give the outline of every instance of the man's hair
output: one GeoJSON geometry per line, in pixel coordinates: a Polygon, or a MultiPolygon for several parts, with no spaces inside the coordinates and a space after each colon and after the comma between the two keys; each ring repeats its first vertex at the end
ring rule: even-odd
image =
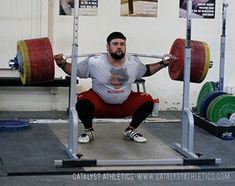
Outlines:
{"type": "Polygon", "coordinates": [[[120,32],[113,32],[110,34],[109,35],[107,38],[107,43],[109,44],[111,40],[119,38],[125,40],[126,40],[126,37],[120,32]]]}

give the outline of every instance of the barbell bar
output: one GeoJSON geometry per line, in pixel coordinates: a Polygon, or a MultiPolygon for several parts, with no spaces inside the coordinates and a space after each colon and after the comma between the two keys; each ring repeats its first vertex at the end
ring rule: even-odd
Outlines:
{"type": "MultiPolygon", "coordinates": [[[[15,58],[9,60],[9,66],[14,70],[18,69],[20,74],[20,78],[23,84],[29,84],[50,81],[54,80],[54,64],[53,53],[52,49],[51,44],[48,38],[35,38],[37,39],[19,40],[17,43],[17,53],[15,58]]],[[[203,81],[208,73],[208,69],[212,67],[213,64],[210,60],[210,53],[209,46],[204,42],[191,40],[191,46],[192,50],[191,59],[191,68],[190,81],[192,82],[199,83],[203,81]]],[[[180,38],[175,40],[171,47],[169,54],[161,55],[155,55],[135,53],[127,53],[130,55],[141,57],[154,58],[158,58],[163,60],[167,60],[171,59],[172,62],[169,65],[168,70],[170,78],[173,80],[183,81],[184,58],[185,40],[180,38]]],[[[79,57],[86,57],[103,54],[104,53],[89,53],[76,56],[79,57]]],[[[70,58],[73,56],[65,56],[65,58],[70,58]]]]}
{"type": "MultiPolygon", "coordinates": [[[[127,55],[135,56],[140,57],[151,58],[155,58],[159,59],[166,60],[172,59],[173,61],[176,60],[176,57],[171,55],[172,54],[158,55],[147,54],[135,53],[127,53],[127,55]]],[[[104,52],[99,52],[97,53],[92,53],[82,54],[75,57],[81,58],[84,57],[88,57],[104,54],[108,54],[104,52]]],[[[66,59],[72,58],[72,55],[66,55],[64,56],[65,58],[66,59]]]]}

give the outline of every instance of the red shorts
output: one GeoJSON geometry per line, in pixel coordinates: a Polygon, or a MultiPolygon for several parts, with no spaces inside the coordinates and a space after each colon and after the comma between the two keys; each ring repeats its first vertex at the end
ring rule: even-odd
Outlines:
{"type": "Polygon", "coordinates": [[[140,106],[149,101],[153,101],[153,99],[150,94],[139,92],[131,92],[131,93],[126,101],[121,104],[109,104],[105,102],[101,99],[99,95],[92,90],[87,91],[83,92],[77,97],[78,102],[79,100],[83,100],[85,99],[91,101],[95,107],[95,117],[102,118],[121,118],[125,117],[132,116],[134,113],[140,106]]]}

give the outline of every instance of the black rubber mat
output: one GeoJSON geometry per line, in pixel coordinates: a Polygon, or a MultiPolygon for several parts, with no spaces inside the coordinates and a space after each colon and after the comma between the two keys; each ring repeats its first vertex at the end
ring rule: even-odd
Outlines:
{"type": "Polygon", "coordinates": [[[48,174],[71,173],[77,171],[84,169],[72,168],[59,168],[54,166],[54,160],[68,159],[68,156],[65,152],[65,148],[63,144],[59,140],[49,128],[46,124],[42,124],[38,125],[36,124],[27,129],[22,131],[14,132],[0,132],[0,156],[2,160],[3,167],[2,174],[4,174],[4,167],[8,175],[21,175],[48,174]]]}
{"type": "MultiPolygon", "coordinates": [[[[202,170],[205,168],[206,169],[215,169],[220,170],[224,169],[235,170],[235,163],[234,159],[235,155],[235,150],[234,146],[235,144],[235,140],[222,140],[196,126],[195,125],[194,144],[194,152],[200,155],[201,158],[221,158],[222,162],[220,165],[216,166],[201,166],[202,170]]],[[[149,124],[145,125],[145,129],[149,131],[150,133],[158,136],[162,142],[168,144],[181,143],[181,123],[175,124],[177,123],[160,123],[158,124],[149,124]]]]}

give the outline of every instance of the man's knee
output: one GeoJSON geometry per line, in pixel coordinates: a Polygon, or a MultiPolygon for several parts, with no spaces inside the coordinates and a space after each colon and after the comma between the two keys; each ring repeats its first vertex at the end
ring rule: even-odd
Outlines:
{"type": "Polygon", "coordinates": [[[154,101],[151,95],[147,93],[143,93],[145,92],[141,93],[140,94],[138,98],[140,101],[141,99],[143,103],[150,102],[154,103],[154,101]]]}
{"type": "Polygon", "coordinates": [[[147,101],[138,108],[140,108],[146,112],[147,113],[151,113],[153,109],[154,103],[151,99],[150,101],[147,101]]]}
{"type": "Polygon", "coordinates": [[[94,111],[94,106],[92,102],[90,100],[86,99],[81,99],[83,100],[78,100],[76,104],[76,109],[78,112],[82,112],[80,111],[85,112],[89,112],[94,111]]]}

